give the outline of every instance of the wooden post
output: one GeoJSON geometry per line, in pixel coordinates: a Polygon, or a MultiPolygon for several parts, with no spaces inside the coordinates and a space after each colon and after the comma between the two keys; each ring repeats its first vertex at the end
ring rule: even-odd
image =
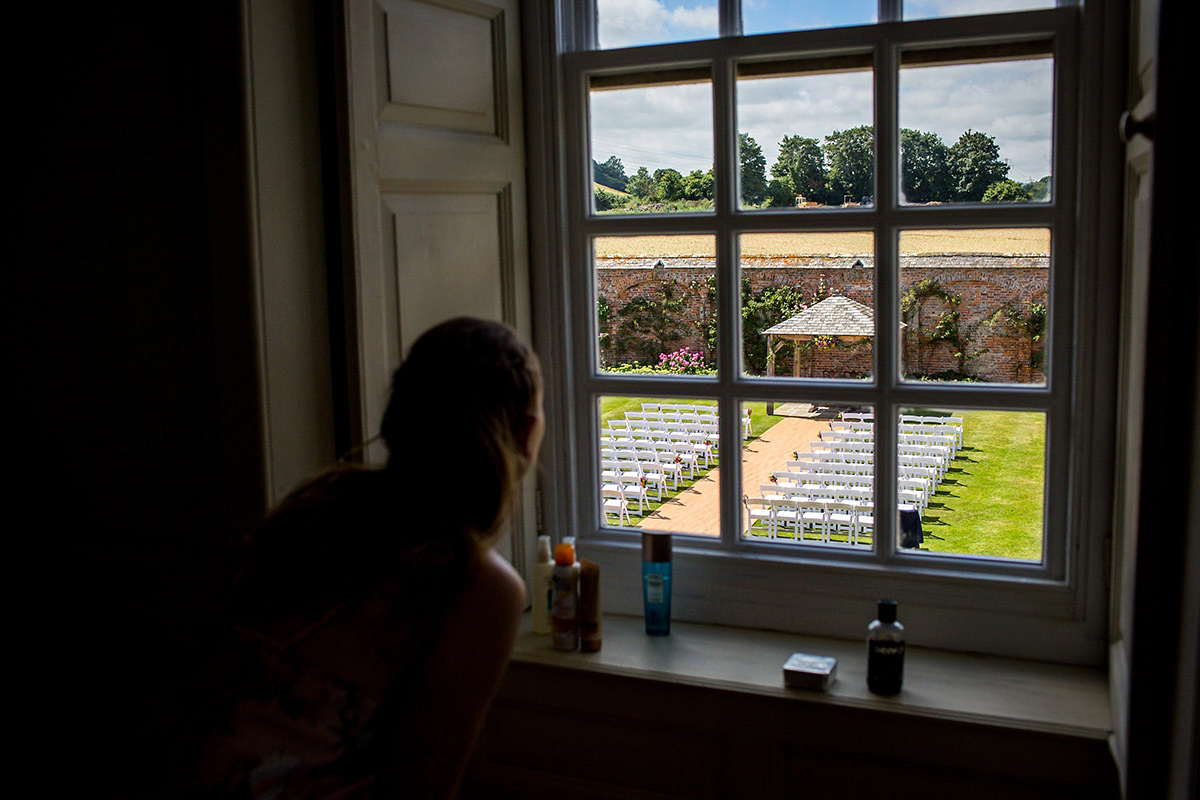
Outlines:
{"type": "MultiPolygon", "coordinates": [[[[773,346],[773,335],[767,334],[767,358],[766,373],[768,377],[774,376],[775,358],[775,352],[773,346]]],[[[766,413],[768,416],[772,415],[774,406],[773,402],[768,402],[766,409],[766,413]]]]}

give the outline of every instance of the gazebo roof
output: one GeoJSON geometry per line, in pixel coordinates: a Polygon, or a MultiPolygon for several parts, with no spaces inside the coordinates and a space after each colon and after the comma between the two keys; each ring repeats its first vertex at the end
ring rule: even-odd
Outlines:
{"type": "Polygon", "coordinates": [[[831,296],[765,331],[765,335],[782,336],[805,336],[824,335],[874,337],[873,309],[863,304],[843,296],[831,296]]]}

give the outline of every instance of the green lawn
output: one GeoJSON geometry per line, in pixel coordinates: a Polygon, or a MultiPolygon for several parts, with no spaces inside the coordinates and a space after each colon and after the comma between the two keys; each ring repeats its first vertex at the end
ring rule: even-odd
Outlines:
{"type": "Polygon", "coordinates": [[[930,551],[1041,561],[1043,550],[1042,521],[1044,502],[1045,419],[1043,414],[1026,412],[971,411],[955,413],[964,419],[964,447],[931,500],[923,519],[925,538],[923,548],[930,551]]]}

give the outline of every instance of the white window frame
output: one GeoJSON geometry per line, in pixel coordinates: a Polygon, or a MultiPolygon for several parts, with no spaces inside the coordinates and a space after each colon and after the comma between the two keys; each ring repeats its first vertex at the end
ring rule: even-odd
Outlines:
{"type": "MultiPolygon", "coordinates": [[[[586,3],[544,1],[532,5],[525,32],[540,41],[544,104],[531,123],[531,163],[540,150],[546,161],[532,169],[535,236],[544,238],[535,259],[538,344],[548,367],[550,412],[562,421],[547,443],[543,499],[547,530],[558,535],[573,533],[606,570],[605,608],[610,611],[640,614],[638,537],[605,524],[598,503],[598,397],[610,395],[716,398],[721,404],[721,450],[740,450],[737,407],[741,400],[807,400],[874,405],[879,420],[912,406],[1045,411],[1047,427],[1044,563],[1037,564],[897,551],[893,519],[880,514],[872,553],[774,547],[741,539],[741,464],[729,458],[721,472],[722,514],[720,540],[677,537],[675,615],[681,619],[835,636],[859,636],[879,597],[896,597],[920,644],[1073,663],[1102,664],[1106,655],[1107,550],[1115,401],[1115,326],[1103,324],[1121,254],[1098,253],[1093,246],[1099,218],[1096,188],[1100,148],[1085,142],[1079,128],[1096,118],[1106,91],[1086,70],[1099,59],[1099,30],[1077,6],[1041,11],[739,37],[737,1],[720,3],[723,38],[616,50],[591,49],[594,16],[586,3]],[[598,372],[592,239],[597,236],[691,233],[716,234],[719,329],[734,334],[722,341],[741,343],[737,233],[781,230],[869,230],[875,233],[877,346],[872,382],[749,378],[741,375],[740,347],[719,347],[718,378],[631,377],[598,372]],[[904,207],[897,202],[898,170],[881,168],[898,161],[897,87],[899,50],[921,42],[989,43],[1050,38],[1054,44],[1054,197],[1050,203],[1003,206],[904,207]],[[904,228],[1049,227],[1053,236],[1046,386],[916,384],[899,381],[899,351],[885,331],[899,326],[897,232],[904,228]],[[740,211],[736,206],[735,63],[740,59],[866,51],[875,62],[876,202],[873,208],[821,211],[740,211]],[[588,76],[711,64],[717,209],[714,213],[602,217],[591,215],[588,76]]],[[[895,489],[894,439],[878,437],[876,466],[879,507],[891,507],[895,489]]],[[[897,18],[900,3],[881,0],[881,20],[897,18]]]]}

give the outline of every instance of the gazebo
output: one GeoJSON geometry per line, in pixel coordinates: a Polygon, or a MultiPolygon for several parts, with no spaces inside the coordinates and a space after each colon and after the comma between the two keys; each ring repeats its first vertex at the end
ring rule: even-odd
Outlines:
{"type": "MultiPolygon", "coordinates": [[[[873,309],[852,299],[841,296],[830,296],[805,310],[770,328],[764,332],[767,337],[767,376],[773,376],[777,351],[785,344],[810,341],[817,336],[836,336],[841,340],[851,343],[874,338],[874,322],[873,309]]],[[[800,358],[793,357],[793,377],[800,377],[800,358]]]]}

